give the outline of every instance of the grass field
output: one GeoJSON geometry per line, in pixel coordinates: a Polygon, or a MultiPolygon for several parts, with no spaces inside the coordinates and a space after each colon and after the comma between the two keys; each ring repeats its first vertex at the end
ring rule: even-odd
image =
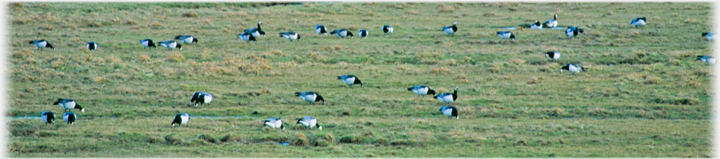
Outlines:
{"type": "Polygon", "coordinates": [[[9,70],[8,149],[9,157],[711,157],[711,132],[712,66],[695,60],[696,55],[712,54],[712,43],[699,35],[714,28],[712,4],[708,3],[387,3],[305,3],[291,4],[253,3],[33,3],[8,3],[9,70]],[[73,126],[61,122],[47,126],[37,118],[43,110],[62,114],[63,108],[51,104],[58,98],[73,98],[86,109],[73,126]],[[437,110],[446,104],[428,96],[419,97],[406,88],[421,84],[429,86],[439,92],[448,92],[459,86],[458,99],[452,105],[460,109],[460,120],[448,119],[437,110]],[[183,34],[191,34],[199,39],[199,43],[183,45],[183,50],[145,49],[138,42],[148,37],[158,42],[183,34]],[[357,35],[359,29],[368,29],[369,38],[341,39],[334,35],[318,35],[314,30],[315,24],[323,24],[330,30],[345,28],[357,35]],[[242,30],[256,27],[259,20],[268,38],[259,38],[256,44],[236,39],[242,30]],[[206,91],[216,96],[211,104],[198,107],[188,106],[194,91],[206,91]],[[292,94],[301,91],[317,91],[326,99],[325,104],[308,104],[292,94]],[[529,30],[532,21],[551,19],[557,13],[560,29],[529,30]],[[306,130],[295,124],[296,119],[307,115],[316,117],[324,130],[306,130]],[[284,131],[262,127],[262,121],[270,117],[281,117],[288,128],[284,131]],[[189,127],[170,127],[173,116],[181,111],[191,114],[189,127]],[[364,81],[364,87],[350,88],[335,76],[354,74],[364,81]],[[580,64],[588,71],[574,74],[557,71],[566,63],[580,64]],[[494,33],[515,26],[516,41],[505,41],[494,33]],[[56,49],[39,50],[27,41],[46,38],[56,49]],[[578,25],[586,32],[575,38],[567,38],[563,28],[578,25]],[[297,31],[303,38],[294,42],[278,37],[278,32],[297,31]],[[561,51],[562,56],[556,63],[545,58],[544,53],[551,50],[561,51]],[[645,16],[649,20],[646,26],[637,28],[629,24],[632,19],[645,16]],[[451,37],[439,29],[457,22],[458,32],[451,37]],[[384,36],[380,27],[386,24],[394,26],[394,34],[384,36]],[[88,41],[98,42],[99,50],[90,52],[84,47],[88,41]]]}

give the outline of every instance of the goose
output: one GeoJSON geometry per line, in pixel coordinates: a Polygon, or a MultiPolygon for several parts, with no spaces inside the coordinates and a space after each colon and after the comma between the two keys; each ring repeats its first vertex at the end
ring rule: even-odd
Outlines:
{"type": "Polygon", "coordinates": [[[580,66],[579,66],[575,64],[570,63],[564,66],[560,69],[560,73],[564,72],[563,71],[563,70],[567,70],[571,72],[572,74],[582,71],[582,72],[586,72],[586,70],[580,66]]]}
{"type": "Polygon", "coordinates": [[[190,127],[189,126],[188,122],[190,117],[188,113],[178,113],[174,118],[174,119],[171,124],[171,127],[174,127],[174,124],[178,124],[181,128],[182,124],[186,124],[186,127],[190,127]]]}
{"type": "Polygon", "coordinates": [[[557,20],[557,14],[554,14],[554,18],[552,19],[547,20],[544,24],[549,28],[553,28],[557,26],[558,21],[557,20]]]}
{"type": "Polygon", "coordinates": [[[457,93],[458,87],[455,87],[453,94],[445,92],[437,95],[433,97],[443,102],[450,103],[454,102],[457,98],[457,93]]]}
{"type": "Polygon", "coordinates": [[[530,27],[530,29],[542,29],[542,27],[541,23],[537,20],[535,20],[535,21],[530,27]]]}
{"type": "Polygon", "coordinates": [[[65,109],[65,113],[66,112],[69,110],[76,109],[80,109],[82,113],[84,110],[75,100],[71,99],[66,99],[58,98],[58,100],[52,105],[59,105],[65,109]]]}
{"type": "Polygon", "coordinates": [[[296,119],[298,120],[296,124],[300,124],[305,127],[310,129],[314,126],[318,128],[320,130],[322,130],[322,125],[321,127],[317,121],[317,119],[311,116],[304,116],[306,117],[296,119]]]}
{"type": "Polygon", "coordinates": [[[453,25],[451,26],[447,26],[442,29],[442,30],[451,35],[454,36],[454,33],[458,30],[457,25],[456,27],[457,22],[453,22],[453,25]]]}
{"type": "Polygon", "coordinates": [[[434,90],[433,90],[427,86],[422,85],[418,85],[413,87],[408,88],[408,91],[412,91],[418,95],[418,97],[427,95],[431,94],[434,95],[436,94],[434,90]]]}
{"type": "Polygon", "coordinates": [[[555,61],[560,58],[561,54],[559,52],[555,51],[550,51],[545,54],[547,58],[551,58],[554,62],[555,61]]]}
{"type": "Polygon", "coordinates": [[[324,100],[322,96],[315,92],[309,91],[305,91],[307,92],[295,92],[295,96],[297,96],[304,100],[309,102],[311,103],[315,102],[320,101],[324,104],[324,100]]]}
{"type": "Polygon", "coordinates": [[[708,40],[712,40],[714,36],[714,33],[712,32],[704,32],[706,33],[702,33],[702,36],[708,39],[708,40]]]}
{"type": "Polygon", "coordinates": [[[29,44],[33,44],[37,47],[38,47],[39,50],[41,50],[46,47],[48,47],[54,50],[56,49],[49,43],[49,42],[44,39],[40,39],[40,40],[29,41],[29,44]]]}
{"type": "Polygon", "coordinates": [[[152,39],[144,39],[139,42],[144,46],[144,48],[152,47],[156,49],[157,49],[157,48],[152,39]]]}
{"type": "Polygon", "coordinates": [[[644,26],[645,25],[647,21],[646,22],[646,17],[638,17],[640,18],[636,18],[631,21],[630,24],[635,25],[636,28],[642,26],[644,26]]]}
{"type": "Polygon", "coordinates": [[[510,39],[514,41],[515,39],[515,35],[509,31],[500,31],[496,33],[498,34],[497,35],[504,39],[510,39]]]}
{"type": "Polygon", "coordinates": [[[280,37],[284,37],[288,39],[292,42],[292,40],[299,40],[301,37],[298,33],[294,32],[281,32],[280,34],[279,32],[280,37]]]}
{"type": "Polygon", "coordinates": [[[364,29],[363,29],[358,32],[360,33],[358,33],[361,38],[366,38],[368,35],[368,31],[364,29]]]}
{"type": "Polygon", "coordinates": [[[448,118],[455,117],[457,121],[459,119],[458,110],[456,107],[448,105],[449,106],[444,106],[439,109],[444,115],[448,116],[448,118]]]}
{"type": "Polygon", "coordinates": [[[178,48],[178,49],[182,50],[182,45],[176,42],[177,41],[169,40],[165,40],[167,41],[163,41],[159,43],[159,45],[167,48],[170,50],[174,48],[178,48]]]}
{"type": "Polygon", "coordinates": [[[353,84],[359,84],[362,88],[363,84],[362,81],[360,79],[353,75],[343,75],[341,76],[337,76],[337,79],[344,81],[351,89],[353,84]]]}
{"type": "Polygon", "coordinates": [[[55,116],[55,114],[49,111],[45,111],[41,113],[41,117],[44,123],[45,121],[46,125],[49,124],[54,124],[55,116]]]}
{"type": "Polygon", "coordinates": [[[566,35],[568,35],[570,37],[575,37],[581,33],[584,33],[583,30],[578,28],[578,25],[577,25],[573,27],[568,27],[566,30],[566,35]]]}
{"type": "Polygon", "coordinates": [[[337,29],[339,30],[335,30],[331,32],[331,34],[335,34],[340,37],[343,38],[348,37],[346,36],[351,36],[352,38],[353,34],[346,29],[337,29]]]}
{"type": "Polygon", "coordinates": [[[271,128],[276,129],[281,128],[279,129],[285,130],[285,127],[284,127],[281,119],[276,117],[270,117],[270,118],[265,120],[264,122],[264,126],[267,126],[271,128]]]}
{"type": "Polygon", "coordinates": [[[71,125],[76,121],[77,117],[78,116],[74,113],[72,112],[67,112],[63,114],[63,119],[70,125],[71,125]]]}
{"type": "Polygon", "coordinates": [[[315,29],[318,34],[323,34],[327,35],[327,29],[326,27],[322,25],[316,24],[315,29]]]}
{"type": "Polygon", "coordinates": [[[238,35],[238,38],[244,40],[242,41],[247,41],[245,42],[249,43],[249,41],[255,41],[253,42],[257,43],[257,41],[255,37],[249,33],[242,33],[238,35]]]}
{"type": "Polygon", "coordinates": [[[253,34],[251,35],[255,37],[264,36],[266,38],[265,32],[262,30],[260,25],[262,24],[262,21],[261,21],[257,23],[257,28],[255,28],[247,29],[243,32],[253,34]]]}
{"type": "Polygon", "coordinates": [[[394,28],[389,25],[384,25],[382,28],[383,32],[386,34],[392,34],[393,30],[393,29],[394,28]]]}
{"type": "Polygon", "coordinates": [[[87,48],[91,51],[93,51],[97,49],[97,43],[96,43],[92,41],[91,41],[87,44],[87,48]]]}
{"type": "Polygon", "coordinates": [[[198,43],[198,39],[192,36],[193,35],[188,35],[187,34],[183,35],[177,35],[175,38],[175,40],[178,40],[184,44],[190,44],[194,42],[194,43],[198,43]]]}
{"type": "Polygon", "coordinates": [[[705,62],[709,64],[714,64],[715,62],[715,58],[711,56],[705,55],[699,55],[698,57],[697,55],[697,60],[699,60],[703,62],[705,62]]]}
{"type": "Polygon", "coordinates": [[[197,107],[199,103],[201,105],[205,104],[209,104],[211,102],[213,98],[212,94],[206,92],[198,91],[194,93],[191,99],[191,103],[194,103],[194,106],[197,107]]]}

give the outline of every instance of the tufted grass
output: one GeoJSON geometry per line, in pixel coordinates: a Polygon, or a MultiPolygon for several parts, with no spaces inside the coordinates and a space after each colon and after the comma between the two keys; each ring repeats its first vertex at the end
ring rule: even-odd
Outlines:
{"type": "Polygon", "coordinates": [[[62,108],[51,104],[58,98],[74,98],[87,110],[72,127],[62,123],[47,126],[37,119],[9,119],[9,147],[10,157],[710,157],[710,103],[713,93],[710,82],[714,75],[711,67],[694,60],[696,55],[711,54],[711,44],[699,35],[712,27],[710,3],[521,3],[503,2],[481,3],[294,3],[277,5],[273,3],[36,3],[8,3],[8,52],[10,83],[8,117],[37,116],[43,111],[61,112],[62,108]],[[550,20],[557,13],[560,27],[579,25],[586,32],[575,39],[566,38],[563,30],[512,30],[519,38],[514,42],[501,39],[494,33],[506,27],[528,26],[535,20],[550,20]],[[418,84],[429,85],[438,92],[449,92],[459,86],[459,99],[452,104],[461,110],[459,120],[448,119],[437,110],[446,103],[410,93],[407,88],[418,84]],[[143,49],[138,40],[150,38],[157,42],[170,39],[179,34],[192,34],[200,43],[183,45],[183,50],[143,49]],[[368,38],[340,39],[334,35],[319,35],[314,32],[314,24],[324,24],[330,30],[346,28],[355,33],[362,28],[371,31],[368,38]],[[249,44],[237,39],[236,35],[261,20],[268,37],[249,44]],[[211,104],[195,108],[187,104],[194,91],[206,91],[216,96],[211,104]],[[307,115],[318,118],[324,130],[305,130],[295,125],[294,119],[307,115]],[[292,95],[299,91],[318,91],[326,100],[325,104],[309,104],[292,95]],[[172,117],[181,111],[193,115],[189,127],[169,128],[172,117]],[[262,128],[261,121],[272,116],[283,118],[287,131],[262,128]],[[364,81],[364,87],[355,86],[351,89],[335,77],[344,74],[354,74],[364,81]],[[580,64],[589,71],[573,75],[557,71],[566,63],[580,64]],[[57,49],[40,51],[26,41],[40,39],[49,40],[57,49]],[[276,35],[285,31],[295,31],[302,35],[302,40],[291,42],[276,35]],[[650,23],[642,28],[635,28],[628,21],[645,15],[650,23]],[[460,29],[454,37],[439,30],[455,21],[460,29]],[[545,59],[544,52],[557,50],[563,55],[556,63],[545,59]],[[100,48],[92,53],[83,48],[88,41],[96,41],[100,48]],[[380,26],[390,24],[396,29],[392,35],[383,35],[380,26]]]}

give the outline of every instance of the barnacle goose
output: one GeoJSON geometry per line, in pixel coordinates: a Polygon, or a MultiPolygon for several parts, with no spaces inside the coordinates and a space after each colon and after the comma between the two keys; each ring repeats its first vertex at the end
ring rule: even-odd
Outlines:
{"type": "Polygon", "coordinates": [[[186,127],[190,127],[189,126],[188,122],[190,117],[188,113],[178,113],[174,118],[174,119],[171,124],[171,127],[174,127],[175,124],[178,124],[181,128],[182,124],[186,124],[186,127]]]}
{"type": "Polygon", "coordinates": [[[418,95],[418,97],[427,95],[431,94],[434,95],[436,94],[434,90],[433,90],[427,86],[422,85],[418,85],[413,87],[408,88],[408,91],[412,91],[418,95]]]}
{"type": "Polygon", "coordinates": [[[311,116],[304,116],[306,117],[296,119],[298,120],[296,124],[300,124],[305,127],[310,129],[314,126],[318,128],[320,130],[322,130],[322,126],[320,126],[318,121],[317,120],[317,119],[311,116]]]}
{"type": "Polygon", "coordinates": [[[454,102],[457,98],[457,93],[458,87],[455,87],[453,94],[445,92],[437,95],[433,97],[443,102],[450,103],[454,102]]]}
{"type": "Polygon", "coordinates": [[[362,81],[360,79],[353,75],[344,75],[340,76],[337,76],[338,79],[344,81],[351,89],[353,84],[359,84],[362,88],[363,84],[362,81]]]}
{"type": "Polygon", "coordinates": [[[209,104],[212,100],[213,98],[212,94],[206,92],[198,91],[194,93],[191,99],[191,103],[193,103],[195,107],[197,107],[199,103],[201,105],[205,104],[209,104]]]}
{"type": "Polygon", "coordinates": [[[185,44],[189,44],[195,42],[193,43],[198,43],[198,39],[192,36],[193,35],[188,35],[187,34],[183,35],[178,35],[174,38],[185,44]]]}
{"type": "Polygon", "coordinates": [[[442,29],[442,30],[451,35],[454,36],[454,33],[457,32],[458,29],[456,25],[457,23],[458,22],[453,22],[453,25],[451,26],[447,26],[442,29]]]}
{"type": "Polygon", "coordinates": [[[40,39],[40,40],[29,41],[29,44],[33,44],[37,47],[38,47],[39,50],[41,50],[46,47],[48,47],[54,50],[56,49],[49,43],[49,42],[44,39],[40,39]]]}
{"type": "Polygon", "coordinates": [[[579,66],[575,64],[574,64],[571,63],[567,64],[560,69],[560,73],[564,72],[563,71],[563,70],[567,70],[573,74],[581,71],[584,72],[586,72],[586,70],[580,66],[579,66]]]}
{"type": "Polygon", "coordinates": [[[264,126],[268,126],[268,127],[276,129],[281,128],[279,129],[285,130],[285,127],[284,127],[281,119],[276,117],[270,117],[270,118],[265,120],[264,122],[264,126]]]}
{"type": "Polygon", "coordinates": [[[448,105],[448,106],[441,107],[439,110],[445,115],[449,117],[449,118],[454,117],[455,117],[457,121],[459,119],[458,110],[456,107],[448,105]]]}
{"type": "Polygon", "coordinates": [[[59,105],[65,109],[65,111],[66,111],[74,109],[80,109],[82,113],[84,110],[75,100],[71,99],[66,99],[58,98],[58,100],[52,104],[55,105],[59,105]]]}
{"type": "Polygon", "coordinates": [[[322,96],[315,92],[309,91],[305,91],[307,92],[295,92],[295,96],[297,96],[304,100],[310,102],[308,103],[312,103],[314,102],[321,101],[324,105],[324,100],[322,96]]]}
{"type": "Polygon", "coordinates": [[[284,37],[288,39],[292,42],[292,40],[299,40],[301,37],[298,33],[294,32],[281,32],[280,34],[279,32],[280,37],[284,37]]]}

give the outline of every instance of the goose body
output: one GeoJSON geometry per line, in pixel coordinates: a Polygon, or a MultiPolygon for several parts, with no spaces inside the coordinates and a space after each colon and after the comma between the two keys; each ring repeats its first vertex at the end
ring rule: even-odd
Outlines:
{"type": "Polygon", "coordinates": [[[257,41],[255,37],[249,33],[242,33],[238,35],[238,38],[244,40],[242,41],[246,41],[246,43],[249,43],[249,41],[255,41],[253,42],[257,43],[257,41]]]}
{"type": "Polygon", "coordinates": [[[360,79],[353,75],[343,75],[341,76],[337,76],[338,79],[344,81],[342,82],[346,83],[351,89],[353,84],[359,84],[362,88],[363,84],[362,81],[360,79]]]}
{"type": "Polygon", "coordinates": [[[325,26],[317,24],[315,27],[316,32],[319,34],[323,34],[327,35],[328,31],[327,33],[327,28],[325,26]]]}
{"type": "Polygon", "coordinates": [[[97,43],[96,43],[92,41],[91,41],[85,46],[91,51],[93,51],[97,49],[97,43]]]}
{"type": "Polygon", "coordinates": [[[715,34],[712,32],[704,32],[706,33],[702,33],[702,36],[709,40],[713,40],[715,34]]]}
{"type": "Polygon", "coordinates": [[[54,50],[56,49],[47,41],[43,39],[41,39],[39,40],[29,41],[29,44],[33,44],[37,47],[38,47],[39,50],[43,50],[41,49],[48,47],[54,50]]]}
{"type": "Polygon", "coordinates": [[[508,31],[500,31],[496,33],[498,34],[497,35],[504,39],[508,39],[515,40],[515,36],[512,32],[508,31]]]}
{"type": "Polygon", "coordinates": [[[572,73],[574,74],[575,73],[582,71],[582,72],[586,72],[586,70],[580,66],[579,66],[575,64],[570,63],[568,64],[567,64],[560,69],[560,72],[561,74],[563,70],[567,70],[572,73]]]}
{"type": "Polygon", "coordinates": [[[361,38],[366,38],[367,37],[369,32],[367,30],[363,29],[358,32],[358,33],[361,38]]]}
{"type": "Polygon", "coordinates": [[[541,23],[537,20],[535,20],[535,21],[530,27],[530,29],[542,29],[542,27],[541,23]]]}
{"type": "Polygon", "coordinates": [[[198,41],[199,40],[191,35],[184,34],[186,35],[177,35],[175,38],[175,40],[178,40],[184,44],[197,43],[198,41]]]}
{"type": "Polygon", "coordinates": [[[393,27],[392,27],[389,25],[384,25],[382,28],[383,32],[386,34],[391,34],[393,31],[393,27]]]}
{"type": "Polygon", "coordinates": [[[333,34],[334,34],[342,38],[348,37],[348,36],[352,37],[354,35],[346,29],[337,29],[339,30],[335,30],[330,33],[333,34]]]}
{"type": "Polygon", "coordinates": [[[450,103],[454,102],[457,98],[457,93],[458,87],[455,87],[454,91],[453,93],[449,93],[445,92],[437,95],[433,97],[441,101],[449,104],[450,103]]]}
{"type": "Polygon", "coordinates": [[[448,106],[450,105],[442,107],[439,110],[445,115],[449,117],[449,118],[454,117],[455,117],[457,121],[459,118],[459,113],[457,108],[453,106],[448,106]]]}
{"type": "Polygon", "coordinates": [[[706,63],[710,64],[714,64],[715,62],[715,58],[711,56],[705,55],[699,55],[701,56],[697,56],[697,60],[699,60],[706,63]]]}
{"type": "Polygon", "coordinates": [[[157,48],[155,44],[152,39],[144,39],[139,42],[144,46],[144,48],[152,47],[156,49],[157,49],[157,48]]]}
{"type": "Polygon", "coordinates": [[[556,27],[558,23],[557,18],[557,14],[555,14],[553,19],[550,19],[545,22],[545,25],[550,28],[556,27]]]}
{"type": "Polygon", "coordinates": [[[320,130],[322,130],[322,126],[320,126],[316,118],[315,118],[311,116],[304,116],[306,117],[296,119],[298,120],[296,124],[300,124],[305,127],[308,128],[316,127],[320,130]]]}
{"type": "Polygon", "coordinates": [[[458,22],[453,22],[453,25],[451,26],[447,26],[441,29],[448,34],[452,35],[453,37],[455,32],[456,33],[458,29],[456,25],[457,23],[458,22]]]}
{"type": "Polygon", "coordinates": [[[77,115],[75,113],[71,112],[67,112],[63,114],[63,118],[67,123],[71,125],[76,121],[77,117],[77,115]]]}
{"type": "Polygon", "coordinates": [[[298,33],[294,32],[281,32],[283,33],[279,33],[280,37],[283,37],[290,40],[292,43],[292,40],[299,40],[301,37],[298,33]]]}
{"type": "Polygon", "coordinates": [[[285,130],[285,126],[284,128],[281,118],[271,117],[270,118],[265,120],[264,122],[264,126],[267,126],[274,129],[280,129],[285,130]]]}
{"type": "Polygon", "coordinates": [[[307,92],[295,92],[295,96],[297,96],[304,100],[309,102],[311,103],[320,101],[321,102],[324,104],[324,100],[322,96],[315,92],[309,91],[305,91],[307,92]]]}
{"type": "Polygon", "coordinates": [[[174,119],[171,124],[171,127],[174,127],[175,124],[182,126],[182,124],[186,124],[186,127],[189,127],[189,123],[188,125],[189,119],[190,117],[188,113],[178,113],[174,118],[174,119]]]}
{"type": "Polygon", "coordinates": [[[55,114],[49,111],[45,111],[41,113],[41,117],[44,123],[45,121],[46,125],[49,124],[54,124],[55,118],[55,114]]]}
{"type": "Polygon", "coordinates": [[[422,85],[418,85],[413,87],[408,88],[408,91],[412,91],[419,96],[423,96],[431,94],[434,95],[436,94],[434,90],[433,90],[427,86],[422,85]]]}
{"type": "Polygon", "coordinates": [[[584,32],[581,28],[580,30],[577,25],[573,27],[568,27],[565,32],[566,32],[566,36],[567,35],[570,37],[574,37],[584,32]]]}
{"type": "Polygon", "coordinates": [[[212,100],[213,98],[212,94],[205,92],[199,91],[194,93],[191,99],[191,103],[194,103],[194,106],[197,107],[199,103],[201,105],[205,104],[209,104],[212,100]]]}
{"type": "Polygon", "coordinates": [[[165,40],[167,41],[163,41],[159,43],[159,45],[167,48],[170,50],[176,48],[182,50],[182,45],[176,42],[177,41],[169,40],[165,40]]]}
{"type": "Polygon", "coordinates": [[[630,24],[634,25],[636,28],[642,26],[646,25],[646,17],[638,17],[640,18],[636,18],[631,21],[630,24]]]}
{"type": "Polygon", "coordinates": [[[65,110],[66,111],[74,109],[80,109],[82,113],[84,110],[75,100],[71,99],[66,99],[58,98],[58,100],[52,104],[54,105],[58,105],[64,108],[65,110]]]}
{"type": "Polygon", "coordinates": [[[554,61],[555,61],[560,58],[561,54],[559,52],[555,51],[550,51],[545,54],[546,56],[546,57],[550,58],[554,61]]]}
{"type": "Polygon", "coordinates": [[[244,32],[246,33],[250,33],[253,36],[257,38],[257,37],[264,36],[266,38],[265,32],[261,29],[261,27],[262,21],[261,21],[257,23],[257,28],[246,29],[244,32]]]}

